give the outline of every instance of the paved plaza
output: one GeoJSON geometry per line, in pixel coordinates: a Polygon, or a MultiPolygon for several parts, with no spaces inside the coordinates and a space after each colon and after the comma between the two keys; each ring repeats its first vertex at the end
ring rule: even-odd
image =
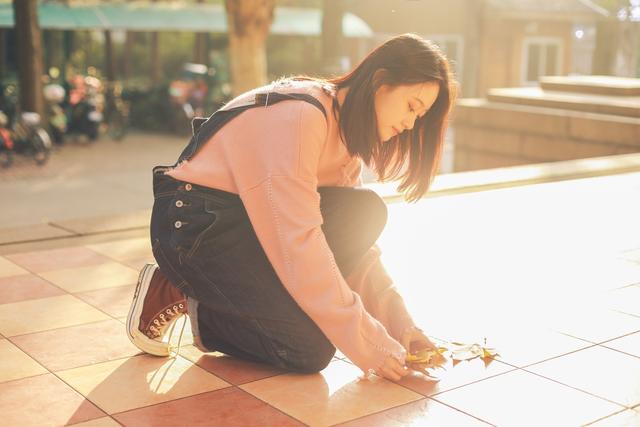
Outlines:
{"type": "MultiPolygon", "coordinates": [[[[420,326],[436,340],[482,342],[496,348],[501,356],[486,368],[479,360],[447,366],[436,383],[417,373],[396,383],[377,377],[362,379],[359,370],[339,353],[325,370],[315,375],[293,374],[213,353],[203,354],[192,345],[188,323],[182,348],[177,358],[160,358],[142,354],[127,340],[124,323],[139,268],[152,259],[145,230],[131,236],[104,233],[98,243],[69,238],[49,240],[47,249],[6,251],[0,258],[0,407],[5,425],[36,426],[82,423],[87,426],[146,425],[260,425],[439,426],[494,425],[505,426],[578,425],[615,426],[640,424],[640,215],[640,172],[636,172],[428,198],[414,205],[389,203],[389,222],[379,241],[383,260],[420,326]]],[[[158,142],[157,151],[171,159],[178,148],[169,141],[158,142]]],[[[111,194],[140,184],[112,184],[111,194]]],[[[124,160],[121,167],[133,180],[137,177],[124,160]]],[[[82,190],[80,173],[71,180],[82,190]]],[[[134,203],[134,198],[122,197],[123,203],[134,203]]]]}

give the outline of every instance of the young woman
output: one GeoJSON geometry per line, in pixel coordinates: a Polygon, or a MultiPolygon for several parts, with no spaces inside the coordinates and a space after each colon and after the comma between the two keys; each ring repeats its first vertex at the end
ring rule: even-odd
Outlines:
{"type": "Polygon", "coordinates": [[[408,202],[416,201],[426,193],[439,165],[447,120],[454,98],[454,83],[447,60],[435,44],[410,33],[392,38],[371,52],[354,70],[335,79],[288,78],[240,95],[203,122],[173,167],[158,166],[153,170],[154,204],[150,229],[154,256],[158,265],[147,264],[141,273],[127,322],[127,332],[133,343],[147,353],[164,356],[171,354],[166,333],[180,315],[190,316],[195,345],[203,351],[215,351],[300,372],[316,372],[328,365],[337,347],[359,368],[396,381],[409,372],[405,364],[406,352],[435,345],[415,324],[380,261],[380,251],[375,243],[387,220],[386,204],[373,191],[359,187],[362,161],[376,171],[379,180],[402,179],[399,187],[408,202]]]}

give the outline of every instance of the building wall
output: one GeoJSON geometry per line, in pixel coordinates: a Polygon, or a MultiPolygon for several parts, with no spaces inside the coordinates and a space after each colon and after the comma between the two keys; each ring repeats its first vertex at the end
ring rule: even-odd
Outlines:
{"type": "Polygon", "coordinates": [[[484,100],[469,99],[459,102],[454,112],[455,143],[454,168],[456,172],[470,170],[594,157],[640,152],[640,118],[598,114],[586,112],[512,104],[494,103],[484,100]]]}
{"type": "Polygon", "coordinates": [[[595,14],[556,16],[549,12],[536,14],[529,19],[517,10],[502,12],[489,10],[483,0],[450,0],[445,3],[437,0],[348,0],[348,9],[366,21],[376,34],[368,48],[375,46],[390,36],[407,32],[412,32],[425,36],[446,36],[459,37],[462,41],[462,53],[456,76],[461,86],[461,97],[485,97],[488,88],[522,86],[521,76],[523,64],[523,44],[525,37],[556,37],[562,40],[562,67],[559,74],[567,74],[572,71],[573,33],[574,22],[591,23],[596,19],[595,14]]]}
{"type": "Polygon", "coordinates": [[[481,2],[464,0],[448,0],[445,6],[442,1],[432,0],[409,1],[405,0],[350,0],[347,9],[351,11],[366,21],[376,34],[367,48],[371,48],[394,35],[410,32],[429,38],[443,37],[457,37],[462,41],[461,50],[461,63],[455,68],[457,72],[456,78],[461,85],[462,95],[466,97],[474,96],[477,77],[479,49],[479,27],[478,12],[481,7],[481,2]]]}
{"type": "Polygon", "coordinates": [[[505,20],[488,16],[483,23],[483,29],[481,37],[481,49],[477,97],[486,97],[487,91],[491,88],[523,86],[522,77],[524,62],[524,42],[527,37],[547,37],[561,39],[561,55],[560,74],[568,74],[572,67],[572,26],[571,22],[555,21],[536,21],[528,22],[520,20],[505,20]]]}

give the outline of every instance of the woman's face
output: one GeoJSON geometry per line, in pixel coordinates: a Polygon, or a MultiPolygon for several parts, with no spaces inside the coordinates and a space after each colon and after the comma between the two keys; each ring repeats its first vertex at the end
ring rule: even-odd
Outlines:
{"type": "Polygon", "coordinates": [[[437,98],[439,90],[439,84],[433,80],[429,82],[406,85],[391,86],[382,84],[376,92],[374,98],[375,109],[379,136],[382,141],[386,141],[407,129],[412,129],[414,125],[416,118],[421,117],[429,110],[437,98]]]}

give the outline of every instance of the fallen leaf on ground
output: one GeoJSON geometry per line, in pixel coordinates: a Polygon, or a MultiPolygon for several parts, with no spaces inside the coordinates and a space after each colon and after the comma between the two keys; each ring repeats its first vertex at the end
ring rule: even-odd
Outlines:
{"type": "Polygon", "coordinates": [[[495,349],[475,343],[471,344],[466,344],[458,342],[449,342],[448,346],[442,345],[436,349],[425,349],[407,355],[406,361],[409,368],[423,373],[428,376],[430,376],[427,370],[440,368],[445,369],[444,366],[447,361],[445,354],[451,358],[453,368],[459,363],[463,361],[469,361],[477,358],[482,359],[486,368],[497,357],[499,356],[495,349]]]}

